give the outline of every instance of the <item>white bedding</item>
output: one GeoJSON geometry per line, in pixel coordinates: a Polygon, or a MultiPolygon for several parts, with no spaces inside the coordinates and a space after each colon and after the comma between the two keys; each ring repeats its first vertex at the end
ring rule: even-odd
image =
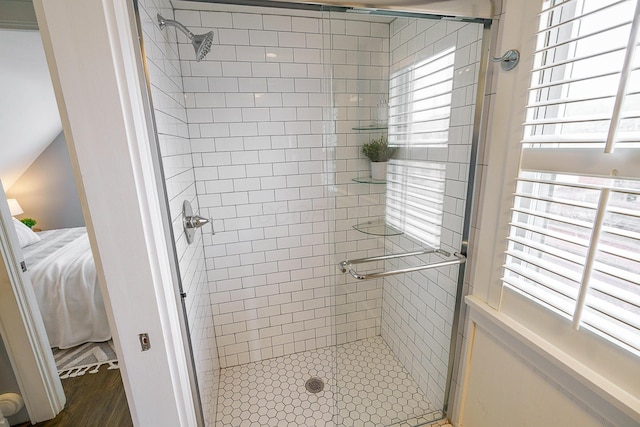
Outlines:
{"type": "Polygon", "coordinates": [[[51,347],[68,348],[87,342],[96,342],[105,341],[111,338],[102,296],[98,286],[95,267],[85,227],[49,231],[40,233],[41,241],[24,249],[25,259],[50,343],[51,347]]]}

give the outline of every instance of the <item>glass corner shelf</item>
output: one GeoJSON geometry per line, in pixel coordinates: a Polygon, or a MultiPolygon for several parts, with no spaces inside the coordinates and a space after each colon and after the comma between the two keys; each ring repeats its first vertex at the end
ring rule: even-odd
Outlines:
{"type": "Polygon", "coordinates": [[[385,180],[374,180],[373,178],[369,177],[360,177],[356,178],[353,178],[352,181],[355,182],[359,183],[378,184],[385,184],[388,182],[385,180]]]}
{"type": "Polygon", "coordinates": [[[383,130],[387,130],[389,126],[385,125],[373,124],[371,125],[367,125],[354,127],[352,128],[353,130],[362,131],[368,131],[383,130]]]}
{"type": "Polygon", "coordinates": [[[356,230],[366,234],[378,236],[391,236],[402,235],[403,232],[387,224],[382,220],[373,220],[360,223],[351,226],[356,230]]]}

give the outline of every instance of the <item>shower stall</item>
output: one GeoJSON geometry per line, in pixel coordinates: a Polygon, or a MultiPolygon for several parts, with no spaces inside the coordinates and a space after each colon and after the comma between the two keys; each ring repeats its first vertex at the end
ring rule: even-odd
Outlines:
{"type": "Polygon", "coordinates": [[[483,39],[488,20],[372,10],[262,2],[259,6],[197,2],[137,0],[137,8],[178,259],[204,424],[212,426],[304,426],[415,426],[441,419],[446,413],[457,333],[457,320],[469,227],[470,203],[485,65],[483,39]],[[361,152],[362,145],[374,139],[385,141],[396,153],[388,162],[385,180],[372,180],[369,163],[361,152]],[[211,218],[189,244],[183,232],[182,210],[185,199],[201,217],[211,218]],[[214,40],[204,55],[195,42],[211,31],[214,40]]]}

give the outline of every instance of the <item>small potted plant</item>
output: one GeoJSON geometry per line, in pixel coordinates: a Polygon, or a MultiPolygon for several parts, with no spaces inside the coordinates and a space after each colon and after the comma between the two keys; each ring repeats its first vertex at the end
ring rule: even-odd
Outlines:
{"type": "Polygon", "coordinates": [[[371,178],[374,180],[386,180],[386,175],[387,161],[395,155],[397,148],[395,147],[389,147],[387,138],[385,135],[381,135],[379,139],[372,139],[370,142],[363,144],[361,151],[370,161],[371,169],[371,178]]]}
{"type": "Polygon", "coordinates": [[[31,228],[37,223],[37,221],[31,218],[23,218],[18,221],[20,221],[28,227],[31,228]]]}

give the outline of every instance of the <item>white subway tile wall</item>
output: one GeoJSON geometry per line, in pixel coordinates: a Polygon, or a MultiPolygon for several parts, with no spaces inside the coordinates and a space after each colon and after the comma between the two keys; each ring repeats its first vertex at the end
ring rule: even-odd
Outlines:
{"type": "MultiPolygon", "coordinates": [[[[454,46],[455,59],[451,110],[447,149],[423,149],[419,159],[446,164],[446,176],[443,221],[440,247],[453,253],[461,249],[470,153],[481,46],[482,28],[481,24],[397,18],[391,25],[391,73],[395,72],[454,46]]],[[[445,387],[458,274],[458,266],[452,266],[438,269],[387,277],[384,286],[382,322],[382,336],[392,349],[435,407],[442,407],[445,387]]],[[[416,244],[405,236],[388,237],[387,246],[388,252],[405,252],[414,249],[416,244]]],[[[387,270],[441,260],[438,256],[431,255],[413,259],[387,261],[387,270]]],[[[413,150],[411,158],[417,158],[413,150]]]]}
{"type": "MultiPolygon", "coordinates": [[[[168,4],[141,9],[141,13],[165,172],[190,321],[207,423],[214,421],[219,369],[382,335],[435,407],[442,407],[457,279],[457,267],[359,282],[336,269],[339,260],[407,251],[416,247],[409,237],[377,237],[354,230],[353,225],[385,216],[385,185],[356,183],[353,179],[369,176],[369,163],[359,151],[363,143],[380,136],[380,131],[357,131],[377,121],[377,104],[388,97],[390,74],[455,45],[456,50],[448,149],[410,150],[412,159],[447,164],[441,247],[452,252],[460,249],[479,60],[481,25],[410,19],[348,17],[342,14],[298,13],[280,9],[271,13],[253,13],[251,8],[222,6],[220,11],[175,10],[175,17],[196,33],[213,30],[216,38],[207,59],[196,63],[191,45],[183,35],[174,31],[159,33],[154,19],[157,10],[171,18],[172,10],[168,4]],[[200,234],[192,246],[185,245],[178,214],[184,198],[199,206],[201,214],[212,217],[216,235],[200,234]]],[[[419,260],[379,263],[370,267],[391,269],[436,259],[431,256],[419,260]]]]}
{"type": "MultiPolygon", "coordinates": [[[[333,255],[329,271],[334,274],[336,264],[342,260],[381,255],[384,251],[384,239],[378,236],[368,235],[354,229],[355,224],[380,219],[384,213],[385,185],[357,183],[352,179],[370,176],[369,162],[360,152],[360,146],[371,139],[380,137],[380,131],[371,132],[354,130],[372,125],[377,119],[376,105],[388,96],[389,62],[389,23],[392,19],[381,22],[366,22],[350,19],[343,19],[346,15],[334,13],[324,24],[325,33],[331,33],[325,39],[328,58],[332,66],[333,118],[333,138],[330,142],[334,149],[334,198],[333,220],[330,224],[333,255]]],[[[380,335],[383,280],[358,281],[347,274],[338,273],[333,279],[335,302],[333,311],[337,345],[380,335]]]]}
{"type": "Polygon", "coordinates": [[[205,419],[215,420],[217,407],[217,397],[220,373],[213,321],[213,314],[209,296],[201,234],[197,232],[194,244],[188,245],[182,229],[181,213],[183,200],[189,200],[197,211],[197,204],[194,168],[191,154],[192,148],[189,138],[183,83],[181,73],[175,29],[159,30],[156,17],[158,13],[169,19],[173,19],[173,8],[168,0],[140,0],[139,9],[156,123],[168,198],[183,290],[187,295],[185,302],[195,362],[205,419]]]}
{"type": "Polygon", "coordinates": [[[350,179],[368,174],[368,163],[359,153],[359,146],[372,135],[359,133],[352,128],[371,121],[377,103],[388,91],[389,27],[387,23],[340,19],[306,12],[303,17],[279,8],[271,14],[252,13],[250,8],[238,7],[232,12],[177,10],[176,19],[192,25],[195,32],[213,30],[216,35],[214,46],[206,59],[198,64],[185,37],[178,36],[199,206],[214,219],[215,236],[204,236],[207,275],[221,367],[228,367],[379,335],[382,303],[382,281],[356,283],[341,274],[336,278],[336,262],[344,258],[382,253],[384,241],[352,230],[353,223],[383,214],[384,186],[356,184],[350,179]],[[330,28],[339,32],[325,36],[330,28]]]}

